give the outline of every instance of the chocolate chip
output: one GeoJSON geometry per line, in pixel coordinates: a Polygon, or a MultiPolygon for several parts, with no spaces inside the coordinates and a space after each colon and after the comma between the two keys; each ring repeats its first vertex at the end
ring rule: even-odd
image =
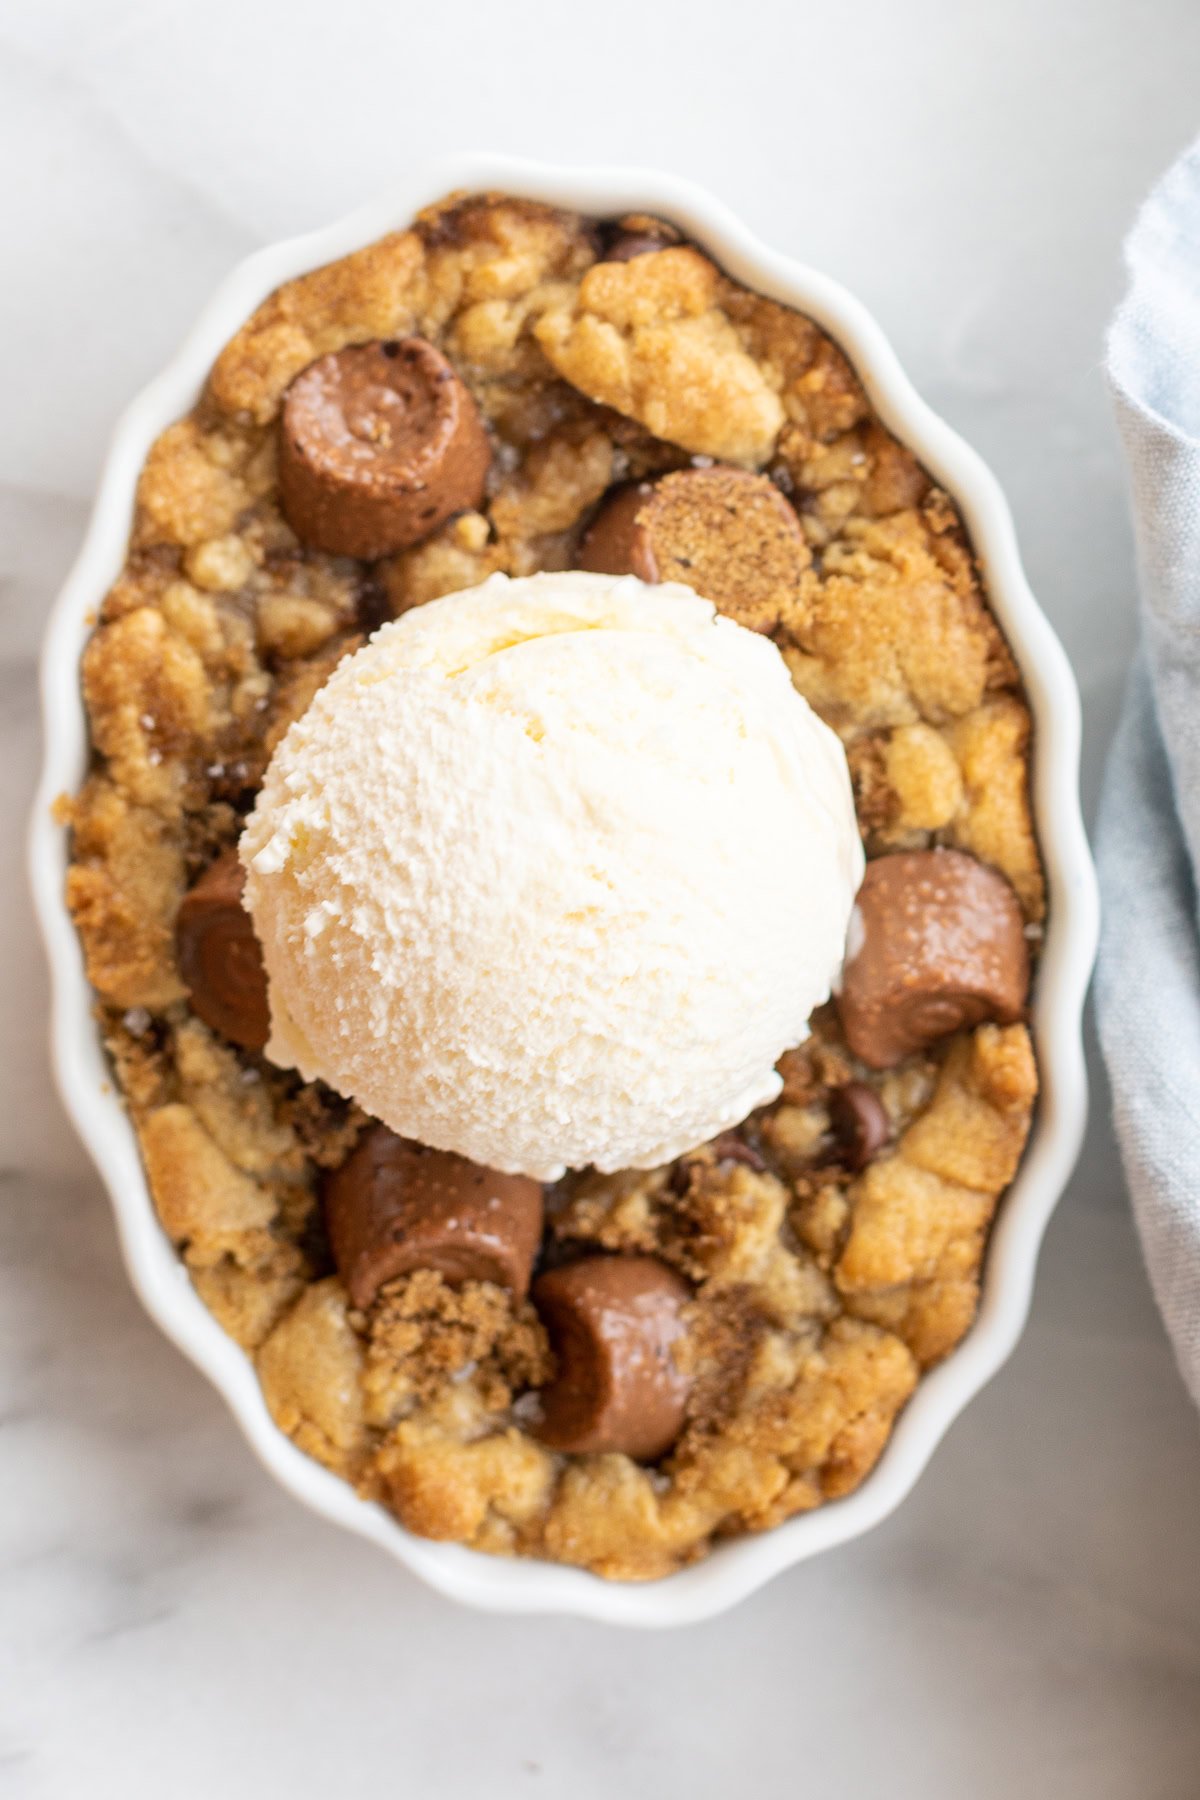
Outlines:
{"type": "Polygon", "coordinates": [[[860,1173],[891,1140],[891,1125],[887,1112],[875,1090],[865,1083],[853,1081],[831,1091],[828,1101],[830,1125],[835,1141],[837,1160],[852,1173],[860,1173]]]}
{"type": "Polygon", "coordinates": [[[394,616],[386,589],[382,583],[372,578],[368,572],[364,570],[364,577],[359,584],[357,592],[357,613],[359,626],[367,635],[371,635],[394,616]]]}
{"type": "Polygon", "coordinates": [[[628,262],[640,256],[658,252],[679,242],[678,233],[664,222],[641,215],[631,215],[626,219],[602,225],[600,229],[600,245],[599,260],[605,262],[628,262]]]}
{"type": "Polygon", "coordinates": [[[760,1154],[735,1131],[731,1130],[720,1134],[711,1141],[711,1149],[718,1163],[735,1163],[744,1165],[757,1172],[763,1172],[766,1168],[766,1163],[760,1154]]]}
{"type": "Polygon", "coordinates": [[[629,232],[620,234],[608,247],[603,260],[610,262],[628,262],[640,256],[657,252],[666,247],[666,240],[653,236],[648,233],[629,232]]]}

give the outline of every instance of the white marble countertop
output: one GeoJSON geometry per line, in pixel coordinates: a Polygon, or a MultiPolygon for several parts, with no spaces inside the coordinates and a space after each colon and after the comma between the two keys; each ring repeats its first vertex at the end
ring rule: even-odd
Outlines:
{"type": "Polygon", "coordinates": [[[245,1800],[369,1789],[442,1800],[840,1793],[848,1796],[1188,1800],[1200,1787],[1200,1437],[1148,1294],[1098,1085],[1089,1149],[1047,1239],[1030,1330],[1009,1366],[953,1430],[912,1500],[874,1536],[794,1571],[728,1618],[672,1635],[630,1635],[572,1622],[508,1621],[455,1610],[374,1552],[304,1513],[261,1472],[216,1397],[144,1318],[122,1273],[106,1201],[52,1094],[43,1049],[44,984],[17,852],[37,750],[33,659],[47,603],[74,552],[107,432],[118,408],[164,358],[228,264],[256,244],[337,214],[414,156],[482,146],[568,160],[659,162],[710,184],[768,238],[841,276],[878,312],[920,388],[993,462],[1012,499],[1030,575],[1077,666],[1086,704],[1089,806],[1130,649],[1133,571],[1118,457],[1099,372],[1101,328],[1120,286],[1118,239],[1141,191],[1197,125],[1200,13],[1192,0],[860,0],[856,2],[613,0],[586,12],[531,0],[418,7],[379,0],[0,0],[0,213],[6,249],[0,292],[0,689],[5,742],[0,808],[13,848],[0,864],[0,1165],[0,1794],[7,1800],[245,1800]]]}

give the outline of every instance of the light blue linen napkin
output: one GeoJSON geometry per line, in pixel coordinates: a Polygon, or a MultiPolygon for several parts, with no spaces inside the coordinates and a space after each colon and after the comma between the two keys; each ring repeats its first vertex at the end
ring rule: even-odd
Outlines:
{"type": "Polygon", "coordinates": [[[1112,1083],[1118,1136],[1151,1279],[1193,1398],[1200,1404],[1200,939],[1196,876],[1200,866],[1200,145],[1198,140],[1152,191],[1126,243],[1129,289],[1112,325],[1108,345],[1108,372],[1130,470],[1140,578],[1141,643],[1108,767],[1099,816],[1097,846],[1104,914],[1096,993],[1101,1040],[1112,1083]]]}

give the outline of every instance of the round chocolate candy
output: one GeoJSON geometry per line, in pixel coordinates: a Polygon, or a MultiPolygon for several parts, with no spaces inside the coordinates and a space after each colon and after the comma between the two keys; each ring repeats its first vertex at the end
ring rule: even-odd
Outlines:
{"type": "Polygon", "coordinates": [[[687,1284],[668,1266],[650,1255],[593,1255],[544,1272],[533,1285],[532,1298],[546,1328],[556,1360],[556,1375],[542,1393],[542,1419],[535,1432],[551,1449],[575,1453],[622,1452],[640,1461],[655,1460],[668,1450],[682,1429],[691,1379],[675,1364],[674,1347],[683,1334],[680,1312],[691,1297],[687,1284]]]}
{"type": "Polygon", "coordinates": [[[852,1173],[859,1173],[878,1155],[891,1139],[891,1123],[881,1100],[873,1088],[863,1082],[852,1081],[830,1091],[828,1103],[830,1125],[835,1144],[834,1159],[852,1173]]]}
{"type": "Polygon", "coordinates": [[[620,487],[605,500],[577,548],[576,565],[600,573],[633,574],[649,583],[680,581],[711,601],[726,615],[753,629],[769,630],[776,624],[783,608],[794,599],[811,558],[796,512],[769,478],[738,468],[718,465],[674,471],[658,479],[620,487]]]}
{"type": "Polygon", "coordinates": [[[884,1069],[959,1029],[991,1020],[1012,1024],[1023,1016],[1029,981],[1029,964],[1022,912],[1013,888],[996,870],[957,850],[933,850],[891,854],[869,861],[856,903],[837,1008],[849,1047],[867,1066],[884,1069]]]}
{"type": "Polygon", "coordinates": [[[345,1163],[325,1179],[324,1192],[326,1222],[335,1262],[355,1306],[368,1308],[384,1283],[417,1269],[433,1269],[454,1285],[467,1280],[488,1281],[509,1289],[518,1301],[525,1297],[543,1229],[543,1188],[530,1178],[499,1173],[454,1154],[427,1148],[375,1124],[365,1133],[345,1163]]]}
{"type": "Polygon", "coordinates": [[[176,920],[176,953],[181,976],[188,989],[191,1009],[205,1024],[244,1048],[258,1050],[266,1044],[270,1028],[267,981],[261,950],[242,899],[246,875],[233,848],[221,854],[203,873],[183,898],[176,920]]]}
{"type": "Polygon", "coordinates": [[[279,495],[287,521],[303,543],[330,553],[373,559],[405,548],[430,535],[455,511],[476,506],[482,497],[491,456],[486,429],[469,391],[441,352],[421,337],[352,346],[319,358],[298,375],[287,390],[279,429],[279,495]]]}

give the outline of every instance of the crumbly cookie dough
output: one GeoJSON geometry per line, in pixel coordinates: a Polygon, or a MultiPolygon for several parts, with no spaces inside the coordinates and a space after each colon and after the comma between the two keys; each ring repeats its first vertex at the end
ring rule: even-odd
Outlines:
{"type": "Polygon", "coordinates": [[[851,1491],[870,1470],[923,1370],[953,1349],[973,1319],[990,1220],[1020,1161],[1038,1080],[1026,1027],[982,1025],[880,1074],[857,1065],[826,1008],[807,1043],[782,1059],[783,1096],[739,1130],[655,1172],[571,1176],[548,1193],[547,1259],[588,1247],[655,1255],[688,1279],[691,1394],[683,1435],[656,1467],[617,1454],[560,1456],[526,1430],[553,1361],[535,1309],[485,1281],[452,1288],[428,1269],[387,1282],[366,1313],[355,1310],[333,1269],[316,1183],[346,1159],[367,1122],[351,1104],[223,1041],[191,1014],[175,959],[174,920],[187,885],[237,836],[273,747],[338,662],[387,616],[500,571],[515,575],[568,566],[600,500],[613,485],[715,460],[767,473],[796,510],[810,555],[766,624],[801,691],[845,741],[867,854],[950,844],[993,864],[1013,883],[1036,945],[1045,893],[1028,801],[1029,712],[954,506],[876,418],[847,359],[808,319],[740,287],[667,228],[660,249],[605,262],[605,231],[580,217],[499,196],[453,197],[402,231],[279,289],[223,349],[196,409],[158,439],[143,468],[127,565],[105,601],[82,667],[94,760],[74,807],[69,896],[118,1079],[137,1129],[156,1207],[205,1303],[256,1362],[271,1413],[300,1446],[420,1532],[498,1553],[547,1557],[622,1579],[655,1578],[703,1555],[717,1537],[763,1529],[851,1491]],[[411,548],[368,565],[298,544],[277,500],[276,423],[288,383],[319,356],[355,343],[416,333],[449,356],[486,421],[494,452],[484,500],[411,548]],[[850,1081],[868,1084],[886,1111],[890,1141],[857,1173],[839,1161],[829,1095],[850,1081]]]}

